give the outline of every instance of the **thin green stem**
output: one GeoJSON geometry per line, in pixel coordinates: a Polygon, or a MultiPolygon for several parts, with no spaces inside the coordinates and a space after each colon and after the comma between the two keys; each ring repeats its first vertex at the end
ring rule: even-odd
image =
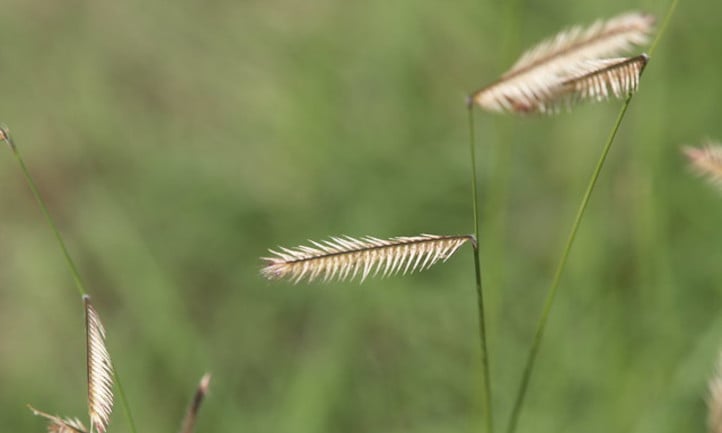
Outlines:
{"type": "Polygon", "coordinates": [[[480,233],[479,224],[479,207],[478,202],[476,157],[475,144],[475,132],[473,114],[473,106],[469,101],[468,108],[468,122],[470,142],[470,154],[472,169],[472,196],[473,210],[474,232],[475,237],[478,243],[480,233]]]}
{"type": "Polygon", "coordinates": [[[113,374],[117,387],[118,395],[121,401],[121,405],[126,418],[130,427],[131,433],[137,433],[137,430],[133,416],[128,402],[126,396],[123,386],[116,368],[114,366],[113,370],[113,374]]]}
{"type": "MultiPolygon", "coordinates": [[[[23,159],[18,149],[9,134],[6,128],[0,127],[0,140],[6,142],[12,151],[31,190],[37,202],[61,249],[67,265],[73,278],[77,290],[81,296],[86,296],[87,292],[81,278],[77,268],[55,223],[40,192],[23,159]]],[[[125,415],[128,420],[132,433],[137,433],[134,421],[119,377],[116,369],[114,367],[113,371],[115,382],[125,415]]],[[[93,426],[91,421],[90,426],[90,432],[92,433],[93,426]]]]}
{"type": "Polygon", "coordinates": [[[70,271],[78,293],[82,296],[87,294],[87,292],[74,262],[71,257],[64,241],[53,219],[50,214],[46,205],[19,151],[7,132],[3,130],[0,133],[2,137],[9,145],[31,190],[33,195],[37,202],[61,249],[67,265],[70,271]]]}
{"type": "Polygon", "coordinates": [[[649,51],[650,59],[655,51],[658,44],[661,39],[661,36],[665,33],[669,23],[676,9],[679,0],[672,0],[670,5],[664,18],[656,37],[653,42],[649,51]]]}
{"type": "Polygon", "coordinates": [[[535,334],[524,369],[522,379],[512,411],[506,433],[514,433],[516,428],[527,390],[548,319],[561,279],[566,263],[589,201],[607,156],[631,101],[633,95],[629,94],[622,107],[612,130],[604,147],[590,180],[577,212],[567,241],[557,267],[544,304],[541,316],[538,322],[535,334]]]}
{"type": "Polygon", "coordinates": [[[520,0],[507,0],[504,5],[503,15],[504,13],[503,26],[502,47],[501,51],[502,55],[501,64],[511,64],[515,59],[519,41],[519,29],[521,18],[520,0]]]}
{"type": "Polygon", "coordinates": [[[491,398],[491,382],[487,347],[484,308],[479,251],[478,243],[475,241],[473,246],[476,284],[477,303],[479,315],[479,323],[481,360],[484,378],[483,404],[486,415],[486,432],[493,433],[493,420],[491,398]]]}
{"type": "Polygon", "coordinates": [[[470,145],[470,154],[472,169],[472,195],[474,226],[474,240],[473,245],[476,289],[478,312],[480,339],[481,361],[484,379],[483,398],[483,409],[485,413],[486,429],[486,433],[493,433],[492,395],[491,386],[491,382],[487,344],[481,269],[479,247],[478,243],[480,238],[479,221],[479,213],[477,183],[477,177],[475,143],[473,111],[473,105],[469,102],[468,110],[470,145]]]}

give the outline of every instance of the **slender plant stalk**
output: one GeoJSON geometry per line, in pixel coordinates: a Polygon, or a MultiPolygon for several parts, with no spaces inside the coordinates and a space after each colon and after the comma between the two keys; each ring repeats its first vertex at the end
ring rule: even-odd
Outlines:
{"type": "Polygon", "coordinates": [[[661,37],[665,32],[678,4],[678,0],[672,0],[663,20],[656,38],[654,40],[649,51],[650,58],[654,53],[658,44],[661,39],[661,37]]]}
{"type": "Polygon", "coordinates": [[[31,190],[33,195],[37,202],[61,249],[79,294],[83,296],[87,294],[79,273],[71,257],[64,241],[44,201],[41,196],[37,187],[26,165],[17,148],[7,132],[4,130],[0,131],[2,139],[6,141],[12,151],[31,190]]]}
{"type": "MultiPolygon", "coordinates": [[[[20,167],[23,174],[37,202],[61,249],[67,265],[70,271],[78,293],[82,296],[87,295],[87,291],[78,271],[78,269],[67,248],[58,228],[49,212],[46,204],[18,149],[9,134],[6,128],[0,127],[0,140],[5,141],[9,146],[20,167]]],[[[137,429],[118,374],[117,369],[113,369],[114,380],[120,397],[122,407],[128,421],[132,433],[137,433],[137,429]]]]}
{"type": "MultiPolygon", "coordinates": [[[[531,376],[549,315],[556,295],[565,266],[585,211],[609,151],[634,94],[630,93],[624,103],[601,154],[581,202],[576,216],[549,289],[524,369],[522,379],[510,417],[507,433],[514,433],[517,425],[531,376]]],[[[678,0],[672,0],[660,29],[649,50],[650,57],[654,52],[660,39],[667,27],[676,8],[678,0]]]]}
{"type": "Polygon", "coordinates": [[[130,429],[132,433],[137,433],[137,429],[135,423],[130,407],[127,400],[125,392],[116,367],[113,371],[114,380],[117,388],[117,392],[122,404],[123,412],[128,422],[130,429]]]}
{"type": "MultiPolygon", "coordinates": [[[[486,268],[487,295],[491,281],[492,289],[497,292],[501,289],[496,282],[503,281],[503,258],[502,249],[504,245],[508,196],[511,150],[511,146],[503,145],[498,145],[493,148],[492,159],[489,165],[492,169],[491,176],[492,182],[485,202],[490,222],[486,227],[485,234],[486,248],[494,253],[494,262],[490,268],[489,261],[485,262],[486,268]],[[493,268],[494,274],[490,274],[493,268]]],[[[519,47],[519,29],[522,18],[520,4],[520,0],[505,0],[504,5],[503,33],[501,45],[499,64],[511,64],[515,59],[519,47]]],[[[502,125],[496,124],[496,143],[505,143],[506,136],[508,136],[508,125],[502,125]]]]}
{"type": "Polygon", "coordinates": [[[519,30],[521,18],[520,0],[506,0],[504,11],[503,30],[501,55],[501,64],[507,64],[513,62],[514,60],[519,42],[519,30]]]}
{"type": "Polygon", "coordinates": [[[479,324],[481,357],[481,361],[484,379],[483,398],[483,405],[485,414],[486,428],[487,433],[493,433],[492,395],[491,386],[491,382],[487,344],[481,269],[480,259],[479,244],[480,233],[479,226],[479,213],[477,183],[477,176],[473,108],[473,101],[469,100],[468,105],[469,133],[470,141],[470,154],[472,166],[472,195],[474,226],[474,240],[473,245],[477,300],[479,324]]]}
{"type": "Polygon", "coordinates": [[[512,411],[507,431],[509,433],[513,433],[516,427],[538,352],[549,316],[569,254],[593,191],[609,151],[632,98],[633,94],[628,94],[598,161],[576,214],[569,236],[563,251],[546,298],[541,316],[539,320],[524,370],[522,379],[512,411]]]}

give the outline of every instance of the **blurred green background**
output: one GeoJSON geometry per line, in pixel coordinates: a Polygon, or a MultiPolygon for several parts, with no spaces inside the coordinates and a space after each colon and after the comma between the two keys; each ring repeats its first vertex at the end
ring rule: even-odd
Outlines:
{"type": "MultiPolygon", "coordinates": [[[[267,248],[340,234],[385,236],[464,233],[472,231],[467,122],[464,100],[468,92],[494,80],[525,48],[567,26],[639,8],[663,16],[668,0],[581,2],[570,0],[358,1],[75,1],[3,0],[0,9],[0,120],[9,126],[76,259],[107,328],[109,348],[125,386],[140,432],[175,432],[201,374],[212,371],[211,394],[201,412],[198,432],[388,433],[477,432],[482,430],[478,341],[471,248],[466,247],[444,265],[421,274],[365,282],[298,285],[261,280],[258,272],[267,248]]],[[[605,167],[564,276],[519,428],[519,432],[656,432],[704,431],[706,385],[722,343],[722,241],[722,196],[690,173],[678,150],[681,144],[722,137],[719,26],[722,2],[682,2],[645,75],[605,167]]],[[[496,424],[504,428],[545,293],[588,178],[621,104],[615,102],[584,107],[552,118],[516,118],[476,113],[482,192],[482,237],[496,424]]],[[[9,150],[1,149],[0,166],[0,423],[5,431],[44,431],[43,423],[24,408],[27,402],[49,412],[86,419],[83,309],[59,250],[9,150]]],[[[117,403],[110,432],[130,431],[117,403]]]]}

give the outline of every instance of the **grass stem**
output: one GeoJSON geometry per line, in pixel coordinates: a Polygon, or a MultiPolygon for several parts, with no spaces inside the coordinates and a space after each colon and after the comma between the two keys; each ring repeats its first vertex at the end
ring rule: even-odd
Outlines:
{"type": "Polygon", "coordinates": [[[657,34],[653,42],[649,51],[650,59],[655,51],[660,40],[661,40],[661,36],[665,33],[669,23],[676,9],[679,0],[672,0],[668,8],[664,18],[657,34]]]}
{"type": "Polygon", "coordinates": [[[0,131],[1,139],[5,141],[9,146],[14,156],[17,161],[34,197],[36,200],[47,223],[50,227],[61,249],[67,265],[70,271],[77,290],[81,297],[87,293],[79,273],[75,264],[71,257],[64,241],[38,189],[36,184],[27,167],[19,151],[12,140],[7,130],[3,128],[0,131]]]}
{"type": "Polygon", "coordinates": [[[113,367],[113,374],[117,389],[118,394],[124,414],[128,422],[130,429],[132,433],[137,433],[137,429],[135,423],[129,404],[127,400],[125,392],[116,367],[113,367]]]}
{"type": "Polygon", "coordinates": [[[538,322],[535,334],[524,369],[521,382],[510,417],[507,433],[514,433],[516,428],[537,356],[551,309],[558,290],[559,284],[578,230],[595,186],[607,156],[633,96],[631,93],[626,99],[621,109],[613,128],[603,149],[597,163],[579,207],[567,241],[558,264],[544,304],[541,316],[538,322]]]}
{"type": "Polygon", "coordinates": [[[474,226],[474,233],[475,239],[473,245],[477,300],[479,324],[481,357],[481,361],[484,379],[483,398],[483,408],[485,416],[486,433],[493,433],[492,395],[491,386],[491,382],[487,344],[482,281],[479,247],[480,232],[479,227],[479,208],[478,201],[476,160],[474,126],[473,111],[473,105],[469,102],[468,109],[470,148],[470,154],[472,169],[472,195],[474,226]]]}

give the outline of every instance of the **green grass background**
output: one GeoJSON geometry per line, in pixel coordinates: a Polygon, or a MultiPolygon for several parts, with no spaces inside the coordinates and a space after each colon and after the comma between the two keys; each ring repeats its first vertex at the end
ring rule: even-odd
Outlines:
{"type": "MultiPolygon", "coordinates": [[[[202,372],[213,372],[212,390],[199,419],[198,432],[388,433],[477,432],[483,428],[472,253],[468,245],[446,264],[419,275],[356,283],[295,285],[261,280],[258,272],[267,248],[340,234],[387,237],[423,233],[469,233],[472,229],[465,95],[501,74],[523,49],[567,26],[637,8],[663,16],[669,1],[606,2],[491,0],[304,1],[78,1],[3,0],[0,11],[0,119],[9,126],[66,239],[106,325],[110,352],[121,376],[140,432],[174,432],[202,372]]],[[[678,146],[722,136],[719,24],[722,2],[682,2],[644,76],[600,179],[562,282],[519,428],[519,432],[704,432],[706,385],[722,343],[722,224],[722,196],[688,172],[678,146]]],[[[620,106],[618,102],[589,106],[551,118],[516,118],[476,113],[482,193],[482,246],[497,427],[504,428],[543,299],[584,187],[620,106]]],[[[43,431],[44,427],[24,406],[28,402],[52,413],[86,418],[83,310],[59,251],[8,149],[0,155],[0,423],[5,431],[43,431]]],[[[110,432],[130,431],[118,403],[110,432]]]]}

